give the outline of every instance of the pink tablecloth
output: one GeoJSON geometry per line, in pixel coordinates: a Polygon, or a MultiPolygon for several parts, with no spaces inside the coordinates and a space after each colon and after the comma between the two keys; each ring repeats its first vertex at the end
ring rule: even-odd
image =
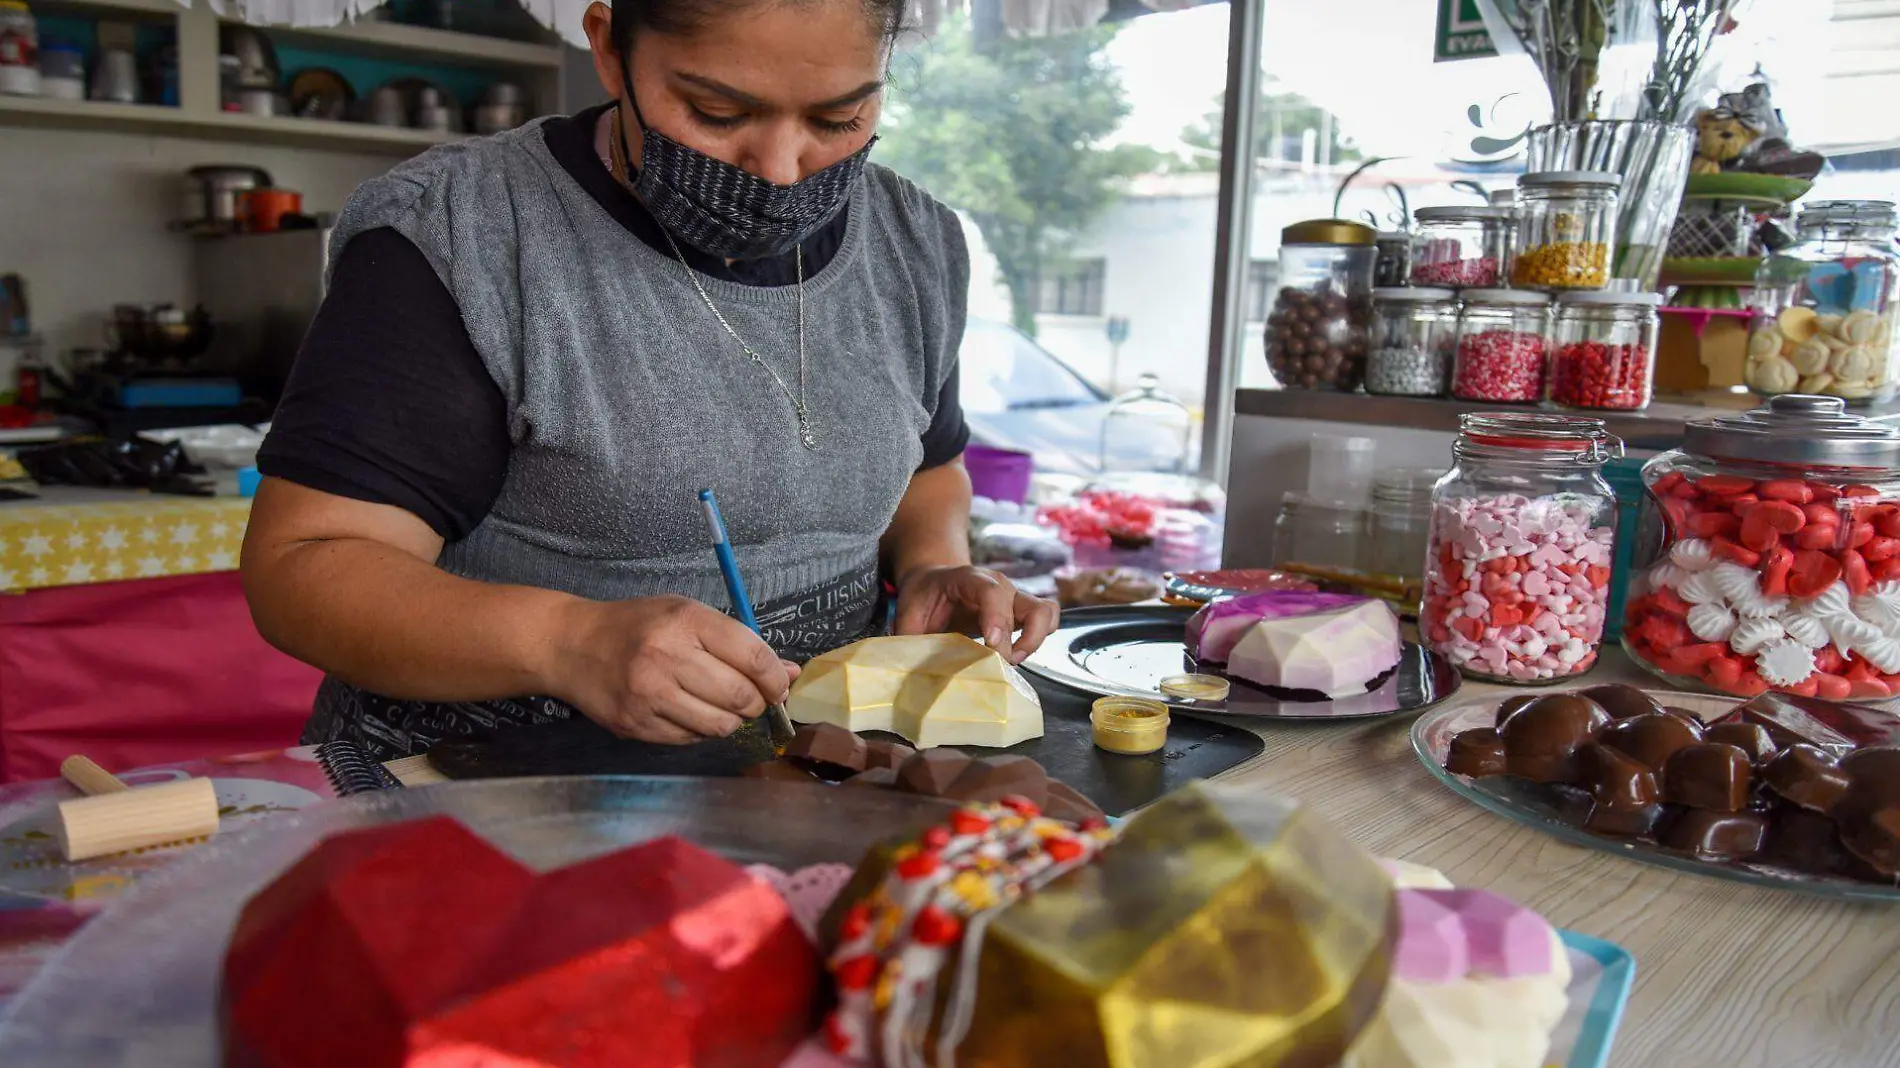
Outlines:
{"type": "Polygon", "coordinates": [[[307,717],[320,673],[268,646],[253,626],[235,571],[32,590],[0,597],[0,783],[53,777],[64,757],[81,752],[112,771],[215,754],[238,753],[293,745],[307,717]]]}

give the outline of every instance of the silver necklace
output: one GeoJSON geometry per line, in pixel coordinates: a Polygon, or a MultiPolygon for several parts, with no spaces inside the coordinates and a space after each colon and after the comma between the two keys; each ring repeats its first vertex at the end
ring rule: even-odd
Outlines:
{"type": "MultiPolygon", "coordinates": [[[[749,358],[768,374],[793,407],[797,419],[799,441],[807,450],[814,451],[819,447],[807,404],[807,362],[805,338],[804,274],[802,244],[796,247],[796,279],[798,387],[796,395],[771,365],[741,337],[717,306],[699,280],[675,238],[664,226],[659,227],[685,271],[689,281],[709,311],[749,358]]],[[[624,146],[618,121],[613,121],[610,137],[612,158],[606,161],[613,175],[623,186],[627,185],[624,146]]]]}

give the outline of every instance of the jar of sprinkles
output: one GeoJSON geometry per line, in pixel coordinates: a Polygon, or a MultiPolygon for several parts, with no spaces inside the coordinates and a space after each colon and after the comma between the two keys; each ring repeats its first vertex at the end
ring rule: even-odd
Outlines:
{"type": "Polygon", "coordinates": [[[1608,284],[1613,256],[1621,177],[1615,173],[1592,171],[1550,171],[1525,174],[1518,179],[1516,204],[1517,226],[1510,284],[1517,287],[1549,290],[1602,289],[1608,284]]]}
{"type": "Polygon", "coordinates": [[[1497,403],[1536,403],[1543,397],[1549,302],[1547,295],[1529,290],[1480,289],[1464,291],[1450,392],[1456,399],[1497,403]]]}
{"type": "Polygon", "coordinates": [[[1382,395],[1435,397],[1444,395],[1448,390],[1457,329],[1457,306],[1454,293],[1448,289],[1391,287],[1374,289],[1372,339],[1365,384],[1367,392],[1382,395]]]}

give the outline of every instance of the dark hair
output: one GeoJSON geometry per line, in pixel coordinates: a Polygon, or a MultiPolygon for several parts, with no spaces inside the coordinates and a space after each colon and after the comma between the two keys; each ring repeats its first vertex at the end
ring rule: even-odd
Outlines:
{"type": "MultiPolygon", "coordinates": [[[[616,45],[623,53],[628,49],[636,32],[642,30],[665,34],[694,34],[723,15],[756,5],[763,0],[611,0],[611,31],[616,45]]],[[[894,40],[904,32],[907,0],[856,0],[885,41],[894,40]]],[[[777,2],[801,2],[801,0],[777,0],[777,2]]]]}

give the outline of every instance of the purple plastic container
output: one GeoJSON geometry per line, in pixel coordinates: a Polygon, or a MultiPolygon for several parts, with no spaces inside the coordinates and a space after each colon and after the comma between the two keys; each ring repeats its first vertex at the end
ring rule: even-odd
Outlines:
{"type": "Polygon", "coordinates": [[[1034,463],[1031,454],[972,443],[965,448],[964,462],[971,480],[974,495],[1002,502],[1025,503],[1029,492],[1034,463]]]}

